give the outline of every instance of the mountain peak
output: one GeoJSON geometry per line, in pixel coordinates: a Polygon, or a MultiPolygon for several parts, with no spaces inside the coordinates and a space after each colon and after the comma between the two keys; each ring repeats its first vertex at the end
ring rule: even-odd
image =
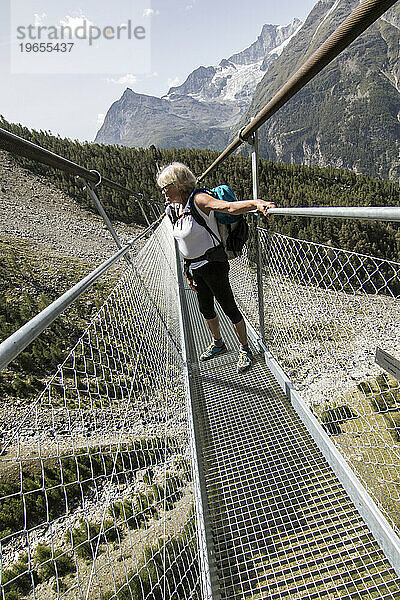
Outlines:
{"type": "MultiPolygon", "coordinates": [[[[260,155],[271,160],[302,164],[332,165],[380,177],[398,178],[400,171],[398,152],[400,131],[398,113],[400,85],[400,73],[398,63],[400,8],[399,2],[365,31],[330,64],[301,90],[264,125],[260,132],[259,143],[260,155]]],[[[358,4],[358,0],[319,0],[314,6],[301,29],[282,54],[269,66],[240,122],[232,129],[231,134],[243,125],[269,101],[316,49],[320,47],[358,4]]]]}
{"type": "Polygon", "coordinates": [[[128,87],[128,89],[127,87],[123,93],[122,98],[131,96],[132,95],[137,95],[137,93],[132,90],[132,89],[128,87]]]}
{"type": "Polygon", "coordinates": [[[218,66],[200,66],[191,72],[182,85],[171,87],[166,95],[161,98],[137,93],[127,87],[121,98],[110,107],[103,124],[96,137],[96,142],[123,144],[129,146],[147,146],[153,144],[163,147],[213,147],[221,150],[228,142],[230,129],[238,120],[251,101],[256,87],[268,66],[279,56],[286,43],[295,35],[302,23],[297,18],[287,25],[279,25],[265,24],[255,42],[240,52],[221,60],[218,66]],[[194,113],[196,117],[196,124],[192,123],[194,113]]]}
{"type": "Polygon", "coordinates": [[[263,62],[267,55],[279,55],[281,51],[280,47],[295,35],[303,23],[299,19],[295,18],[288,25],[280,25],[264,24],[260,33],[256,41],[242,51],[231,56],[228,60],[236,64],[249,64],[260,61],[263,62]]]}
{"type": "Polygon", "coordinates": [[[280,55],[284,46],[297,32],[303,23],[299,19],[295,19],[286,26],[267,24],[263,25],[261,32],[256,41],[240,52],[232,55],[227,59],[222,59],[218,66],[200,67],[194,70],[180,86],[172,87],[165,97],[171,99],[175,94],[190,96],[195,99],[203,102],[236,103],[242,111],[250,101],[257,85],[261,79],[268,65],[280,55]]]}

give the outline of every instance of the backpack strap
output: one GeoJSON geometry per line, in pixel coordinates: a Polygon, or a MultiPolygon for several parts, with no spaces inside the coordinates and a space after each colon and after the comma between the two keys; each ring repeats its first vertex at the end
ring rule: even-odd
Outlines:
{"type": "Polygon", "coordinates": [[[213,239],[214,238],[218,243],[208,250],[202,255],[193,259],[184,259],[184,271],[185,275],[190,276],[190,267],[192,262],[204,260],[209,260],[225,261],[227,258],[222,242],[207,224],[204,218],[200,213],[194,202],[194,198],[197,193],[211,193],[207,188],[197,188],[190,195],[184,209],[183,214],[190,214],[195,221],[201,226],[205,228],[213,239]]]}
{"type": "Polygon", "coordinates": [[[222,240],[215,234],[207,224],[203,216],[199,212],[199,210],[196,206],[194,200],[196,194],[204,192],[209,193],[209,190],[206,188],[198,188],[193,191],[189,197],[187,203],[185,207],[184,212],[189,212],[195,221],[200,225],[205,228],[212,237],[216,240],[218,244],[222,244],[222,240]]]}

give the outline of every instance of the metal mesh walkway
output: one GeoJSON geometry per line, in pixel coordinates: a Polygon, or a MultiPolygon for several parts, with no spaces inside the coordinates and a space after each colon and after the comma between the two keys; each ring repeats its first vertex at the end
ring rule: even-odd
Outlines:
{"type": "MultiPolygon", "coordinates": [[[[220,317],[228,352],[210,362],[198,364],[197,357],[209,340],[194,292],[176,285],[183,280],[166,220],[154,232],[38,398],[28,405],[13,407],[13,416],[4,428],[0,478],[0,600],[63,598],[67,600],[162,600],[289,599],[313,598],[321,600],[380,599],[400,600],[400,581],[347,494],[303,423],[260,356],[247,374],[236,375],[237,342],[230,324],[220,317]]],[[[248,253],[231,265],[236,296],[252,322],[256,322],[255,271],[248,253]]],[[[289,322],[291,311],[279,312],[283,323],[289,322]]],[[[391,460],[396,460],[398,445],[391,448],[391,460]]],[[[388,485],[380,467],[380,485],[388,485]]],[[[385,554],[395,564],[391,550],[385,554]]],[[[329,462],[338,472],[336,460],[329,462]]]]}
{"type": "Polygon", "coordinates": [[[343,600],[353,598],[374,599],[400,599],[400,581],[367,528],[355,507],[293,408],[260,358],[248,373],[237,375],[235,371],[237,341],[230,326],[221,314],[221,322],[228,349],[227,354],[207,363],[199,363],[196,358],[209,340],[193,292],[187,289],[184,296],[183,314],[191,366],[191,387],[194,415],[200,431],[209,520],[206,524],[212,532],[214,563],[210,565],[215,582],[214,597],[224,599],[266,598],[270,599],[287,598],[293,599],[308,598],[343,600]]]}

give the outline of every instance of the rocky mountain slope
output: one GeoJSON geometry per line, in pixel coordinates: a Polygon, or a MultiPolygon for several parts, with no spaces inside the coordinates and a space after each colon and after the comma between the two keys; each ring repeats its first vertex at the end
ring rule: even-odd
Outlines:
{"type": "MultiPolygon", "coordinates": [[[[16,163],[10,154],[0,151],[0,340],[1,342],[116,251],[115,244],[100,217],[86,210],[44,176],[34,174],[16,163]]],[[[111,291],[125,267],[125,262],[121,261],[78,299],[52,325],[0,374],[0,447],[4,440],[6,425],[4,419],[9,423],[19,422],[10,411],[10,398],[17,407],[42,391],[45,380],[51,375],[81,334],[94,314],[111,291]]],[[[136,236],[143,228],[137,225],[132,226],[114,223],[123,243],[136,236]]],[[[140,240],[134,251],[145,241],[140,240]]]]}
{"type": "MultiPolygon", "coordinates": [[[[400,6],[398,2],[394,7],[367,30],[273,117],[265,125],[260,131],[260,150],[263,157],[286,162],[321,166],[330,165],[347,168],[378,177],[400,179],[400,87],[399,83],[400,73],[399,49],[400,39],[400,6]]],[[[257,87],[253,100],[238,126],[232,129],[232,134],[266,104],[286,81],[323,42],[358,4],[358,0],[319,0],[309,15],[303,26],[277,59],[270,66],[257,87]]]]}
{"type": "MultiPolygon", "coordinates": [[[[398,2],[275,115],[260,129],[260,155],[265,158],[291,163],[350,168],[357,172],[384,178],[400,180],[400,63],[399,59],[400,29],[400,6],[398,2]]],[[[266,104],[287,80],[355,8],[359,0],[318,0],[303,25],[297,19],[286,27],[265,25],[258,39],[249,48],[222,61],[218,66],[200,67],[191,73],[182,85],[171,89],[165,97],[159,98],[137,94],[128,88],[121,99],[112,105],[96,138],[97,142],[132,146],[187,147],[222,149],[244,124],[266,104]]]]}
{"type": "MultiPolygon", "coordinates": [[[[8,153],[0,151],[0,239],[24,241],[29,242],[38,254],[46,255],[50,252],[65,258],[79,258],[95,266],[110,256],[115,250],[115,243],[99,216],[84,209],[74,200],[55,186],[45,177],[35,175],[16,164],[8,153]]],[[[131,226],[121,223],[114,223],[123,243],[133,238],[142,228],[137,225],[131,226]]]]}
{"type": "Polygon", "coordinates": [[[222,61],[218,66],[200,67],[191,73],[182,85],[170,89],[167,95],[161,98],[136,93],[128,88],[120,99],[112,105],[107,114],[104,122],[95,139],[98,143],[148,147],[152,144],[162,148],[179,147],[189,147],[221,149],[228,141],[230,128],[235,124],[251,101],[257,85],[268,67],[279,55],[301,27],[301,22],[296,19],[287,26],[264,25],[256,41],[244,50],[222,61]]]}

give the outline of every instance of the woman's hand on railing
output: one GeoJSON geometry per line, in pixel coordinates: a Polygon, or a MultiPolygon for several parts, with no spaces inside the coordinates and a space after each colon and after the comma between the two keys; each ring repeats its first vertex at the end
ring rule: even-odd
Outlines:
{"type": "Polygon", "coordinates": [[[268,209],[275,208],[276,208],[276,206],[273,202],[269,202],[261,200],[262,199],[258,199],[255,201],[256,205],[256,209],[269,219],[271,217],[268,213],[268,209]]]}

